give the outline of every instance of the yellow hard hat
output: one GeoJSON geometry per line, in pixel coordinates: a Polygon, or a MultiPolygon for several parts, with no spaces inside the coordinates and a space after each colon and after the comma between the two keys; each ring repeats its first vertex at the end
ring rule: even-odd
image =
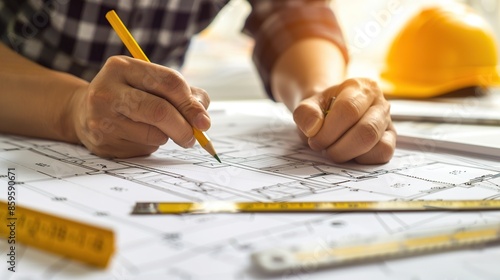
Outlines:
{"type": "Polygon", "coordinates": [[[467,6],[459,4],[446,7],[429,7],[422,10],[415,16],[411,18],[395,38],[387,53],[385,69],[381,72],[381,86],[386,96],[391,97],[428,98],[470,86],[489,86],[500,85],[500,78],[498,70],[497,51],[494,35],[487,23],[467,6]]]}

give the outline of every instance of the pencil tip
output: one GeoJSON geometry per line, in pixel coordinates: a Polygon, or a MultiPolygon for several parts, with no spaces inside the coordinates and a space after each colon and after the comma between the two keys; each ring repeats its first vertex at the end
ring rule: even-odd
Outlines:
{"type": "Polygon", "coordinates": [[[213,157],[220,163],[221,163],[221,161],[216,153],[215,155],[214,153],[213,157]]]}

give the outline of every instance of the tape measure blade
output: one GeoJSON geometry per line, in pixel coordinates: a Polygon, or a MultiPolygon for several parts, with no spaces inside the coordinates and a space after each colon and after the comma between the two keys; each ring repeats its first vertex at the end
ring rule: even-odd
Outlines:
{"type": "Polygon", "coordinates": [[[417,200],[415,201],[336,201],[314,202],[301,202],[297,201],[287,202],[238,202],[220,201],[198,202],[158,202],[136,203],[132,214],[161,214],[208,213],[237,213],[280,212],[364,212],[387,211],[459,211],[482,210],[500,210],[500,200],[417,200]]]}
{"type": "Polygon", "coordinates": [[[203,204],[199,203],[187,202],[137,202],[134,207],[131,214],[141,214],[145,215],[150,214],[179,214],[194,213],[204,209],[203,204]]]}
{"type": "Polygon", "coordinates": [[[254,253],[251,258],[253,263],[261,272],[272,274],[302,270],[306,268],[310,270],[323,267],[335,267],[357,263],[427,254],[449,250],[453,250],[492,243],[500,243],[500,225],[467,228],[453,231],[428,233],[413,236],[379,239],[362,240],[345,244],[340,244],[329,248],[319,244],[313,245],[301,245],[283,248],[271,249],[254,253]]]}
{"type": "MultiPolygon", "coordinates": [[[[20,243],[72,259],[77,260],[95,266],[103,268],[107,266],[115,250],[115,244],[114,233],[110,230],[74,220],[68,219],[23,207],[16,206],[15,211],[15,215],[11,216],[7,209],[7,204],[0,200],[0,215],[2,220],[12,224],[15,229],[15,240],[20,243]]],[[[10,228],[0,230],[0,236],[7,238],[11,235],[10,228]]]]}

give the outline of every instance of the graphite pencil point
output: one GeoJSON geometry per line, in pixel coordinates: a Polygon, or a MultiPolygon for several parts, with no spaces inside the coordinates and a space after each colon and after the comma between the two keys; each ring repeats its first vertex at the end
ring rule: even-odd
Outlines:
{"type": "Polygon", "coordinates": [[[221,163],[221,161],[218,156],[219,155],[215,154],[212,156],[216,159],[217,159],[218,162],[221,163]]]}

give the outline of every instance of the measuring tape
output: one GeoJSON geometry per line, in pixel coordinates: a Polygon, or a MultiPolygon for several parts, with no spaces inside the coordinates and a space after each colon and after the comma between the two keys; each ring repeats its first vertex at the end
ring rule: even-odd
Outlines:
{"type": "Polygon", "coordinates": [[[136,204],[133,210],[132,214],[180,214],[191,213],[195,214],[208,213],[224,213],[267,212],[362,212],[385,211],[459,211],[482,210],[500,210],[500,200],[419,200],[415,201],[366,201],[344,202],[233,202],[219,201],[197,202],[141,202],[136,204]]]}
{"type": "Polygon", "coordinates": [[[343,243],[337,246],[331,246],[324,244],[304,245],[267,250],[252,254],[252,260],[255,266],[265,273],[302,272],[324,267],[333,267],[363,262],[430,253],[446,250],[450,250],[487,244],[500,241],[500,224],[494,226],[465,228],[446,232],[438,232],[388,239],[379,238],[378,240],[373,238],[347,244],[343,243]]]}
{"type": "Polygon", "coordinates": [[[102,268],[106,267],[114,251],[114,233],[110,230],[40,212],[17,206],[9,206],[5,201],[0,201],[0,220],[4,222],[0,227],[0,236],[6,238],[10,252],[15,254],[15,250],[12,249],[19,243],[34,247],[102,268]]]}

